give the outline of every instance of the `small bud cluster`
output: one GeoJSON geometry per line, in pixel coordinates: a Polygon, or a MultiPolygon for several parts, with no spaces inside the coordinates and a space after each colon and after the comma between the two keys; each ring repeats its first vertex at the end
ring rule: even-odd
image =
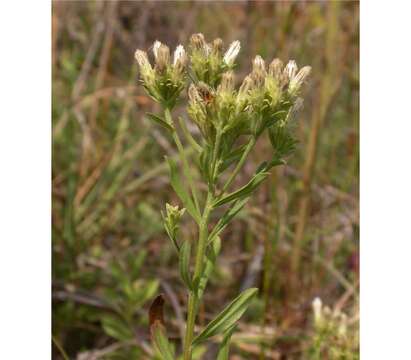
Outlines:
{"type": "Polygon", "coordinates": [[[314,324],[316,328],[321,329],[328,327],[335,328],[338,335],[345,336],[347,331],[347,315],[339,310],[337,309],[333,311],[327,306],[323,306],[323,304],[320,298],[317,297],[313,300],[312,305],[314,317],[314,324]]]}
{"type": "Polygon", "coordinates": [[[188,79],[193,80],[188,86],[188,98],[187,113],[198,128],[206,145],[212,149],[218,138],[227,154],[238,138],[247,136],[255,141],[266,129],[278,159],[287,155],[295,148],[295,142],[288,128],[289,121],[301,105],[302,101],[299,97],[301,87],[311,71],[310,67],[306,66],[299,70],[294,60],[289,61],[285,66],[281,60],[275,58],[268,66],[263,58],[258,55],[252,60],[252,70],[243,80],[237,89],[233,68],[240,49],[240,41],[233,41],[225,51],[222,39],[216,39],[210,43],[206,42],[203,34],[198,33],[191,36],[188,55],[180,44],[177,48],[171,61],[169,47],[155,40],[153,51],[155,63],[152,68],[145,51],[136,50],[136,58],[139,64],[142,82],[150,96],[169,110],[173,108],[188,79]]]}
{"type": "Polygon", "coordinates": [[[353,359],[358,357],[353,356],[358,353],[358,331],[352,326],[354,319],[348,319],[347,315],[338,309],[331,310],[328,306],[323,306],[321,299],[317,297],[313,300],[312,305],[314,325],[314,331],[312,339],[312,344],[310,348],[311,353],[322,358],[341,359],[353,359]]]}
{"type": "Polygon", "coordinates": [[[322,332],[328,332],[335,336],[340,338],[344,338],[347,334],[347,321],[348,319],[346,314],[337,309],[333,311],[327,306],[323,306],[322,302],[320,298],[317,297],[313,300],[312,305],[314,317],[314,325],[317,331],[322,332]]]}
{"type": "Polygon", "coordinates": [[[170,48],[156,40],[152,49],[154,57],[155,63],[153,68],[150,63],[146,52],[141,50],[135,51],[135,57],[139,65],[141,78],[143,85],[150,96],[156,101],[168,107],[172,108],[175,104],[181,92],[185,88],[186,74],[186,69],[188,62],[188,57],[182,45],[178,45],[174,52],[173,58],[171,64],[170,48]]]}
{"type": "Polygon", "coordinates": [[[180,218],[184,215],[185,211],[185,208],[179,209],[178,206],[173,206],[167,203],[166,204],[166,215],[163,214],[164,223],[165,229],[168,235],[178,249],[178,246],[176,238],[179,226],[180,218]]]}
{"type": "MultiPolygon", "coordinates": [[[[211,88],[204,92],[204,86],[202,82],[197,85],[191,85],[189,92],[189,113],[192,119],[196,123],[208,142],[212,142],[217,127],[221,127],[225,133],[231,132],[237,136],[243,134],[251,134],[257,138],[267,127],[274,129],[273,125],[277,123],[279,127],[283,127],[289,117],[301,104],[298,94],[302,84],[310,72],[310,67],[304,67],[297,74],[297,64],[291,60],[285,68],[279,59],[274,59],[269,66],[267,71],[264,59],[260,56],[256,56],[252,64],[252,72],[245,77],[238,91],[235,88],[235,78],[232,70],[224,72],[215,91],[211,88]]],[[[276,139],[280,136],[277,130],[273,135],[273,147],[282,148],[276,139]]],[[[284,138],[279,139],[284,142],[284,138]]]]}
{"type": "Polygon", "coordinates": [[[233,68],[237,56],[240,50],[240,41],[234,41],[229,47],[223,55],[223,41],[218,38],[211,43],[206,42],[202,33],[192,35],[190,42],[190,46],[191,66],[194,74],[198,81],[202,81],[209,84],[213,87],[217,87],[218,83],[221,81],[221,77],[224,72],[233,68]]]}

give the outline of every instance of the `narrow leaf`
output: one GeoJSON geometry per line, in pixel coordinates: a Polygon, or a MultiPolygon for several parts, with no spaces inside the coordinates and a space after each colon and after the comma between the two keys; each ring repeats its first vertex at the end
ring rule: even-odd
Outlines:
{"type": "Polygon", "coordinates": [[[150,113],[146,113],[146,115],[149,119],[153,121],[157,124],[163,127],[172,132],[174,131],[174,128],[163,119],[160,117],[154,114],[150,113]]]}
{"type": "Polygon", "coordinates": [[[179,261],[180,275],[183,281],[187,287],[191,290],[192,288],[192,282],[189,270],[190,257],[191,253],[191,245],[189,241],[184,241],[180,249],[179,256],[179,261]]]}
{"type": "Polygon", "coordinates": [[[193,341],[192,345],[196,345],[213,336],[224,332],[234,325],[240,318],[246,310],[251,301],[257,293],[258,289],[256,288],[250,288],[243,292],[235,299],[213,320],[209,323],[206,327],[193,341]]]}
{"type": "Polygon", "coordinates": [[[233,326],[226,330],[222,341],[219,347],[218,355],[216,360],[229,360],[229,349],[230,345],[231,337],[235,330],[236,326],[237,325],[233,325],[233,326]]]}
{"type": "Polygon", "coordinates": [[[112,315],[105,315],[102,319],[102,326],[105,333],[110,336],[117,340],[124,341],[129,340],[133,338],[133,333],[126,323],[121,319],[116,316],[112,315]]]}
{"type": "Polygon", "coordinates": [[[202,148],[195,140],[187,127],[186,122],[182,117],[179,117],[178,119],[182,130],[183,130],[183,133],[187,140],[189,142],[193,149],[199,153],[201,153],[202,149],[202,148]]]}
{"type": "Polygon", "coordinates": [[[217,236],[223,231],[226,226],[232,219],[234,217],[239,213],[248,201],[250,197],[246,197],[246,198],[239,200],[236,201],[225,213],[215,226],[209,236],[208,243],[211,243],[215,238],[217,236]]]}
{"type": "Polygon", "coordinates": [[[157,350],[161,356],[163,360],[173,360],[175,359],[173,350],[166,335],[165,327],[159,322],[157,320],[151,327],[152,342],[157,350]]]}
{"type": "Polygon", "coordinates": [[[238,199],[243,199],[251,194],[258,186],[267,176],[270,173],[263,171],[262,172],[256,173],[250,181],[245,185],[239,189],[227,195],[214,203],[214,207],[217,207],[238,199]]]}
{"type": "Polygon", "coordinates": [[[228,155],[224,156],[224,160],[220,168],[220,172],[222,172],[225,170],[232,164],[240,159],[244,152],[247,147],[248,144],[245,144],[241,146],[230,152],[228,155]]]}
{"type": "Polygon", "coordinates": [[[210,247],[206,254],[206,258],[204,270],[202,276],[198,280],[197,286],[193,286],[196,288],[198,298],[201,299],[203,294],[209,278],[214,268],[217,257],[220,252],[221,248],[221,239],[217,236],[210,247]]]}
{"type": "Polygon", "coordinates": [[[165,157],[169,166],[170,172],[171,184],[174,190],[181,200],[183,202],[184,206],[197,223],[199,222],[200,216],[189,194],[184,187],[183,183],[180,177],[176,164],[172,158],[165,157]]]}

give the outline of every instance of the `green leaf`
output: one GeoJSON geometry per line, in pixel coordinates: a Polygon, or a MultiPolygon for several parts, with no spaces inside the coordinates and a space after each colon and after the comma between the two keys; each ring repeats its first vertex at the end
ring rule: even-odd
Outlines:
{"type": "Polygon", "coordinates": [[[218,207],[225,204],[235,200],[242,199],[249,196],[258,186],[269,174],[269,172],[263,171],[264,169],[256,173],[248,183],[239,189],[227,195],[214,203],[213,207],[218,207]]]}
{"type": "Polygon", "coordinates": [[[198,152],[199,153],[201,153],[202,149],[202,148],[195,140],[187,127],[186,122],[182,117],[179,117],[178,120],[184,135],[194,150],[198,152]]]}
{"type": "Polygon", "coordinates": [[[250,197],[246,197],[246,198],[238,200],[229,208],[215,226],[209,236],[208,243],[210,243],[223,231],[226,226],[232,219],[234,217],[239,213],[248,201],[250,197]]]}
{"type": "Polygon", "coordinates": [[[231,337],[234,332],[236,328],[236,325],[234,325],[225,331],[223,338],[223,339],[219,347],[218,355],[216,360],[229,360],[229,349],[230,345],[231,337]]]}
{"type": "Polygon", "coordinates": [[[189,194],[184,187],[183,183],[180,177],[176,164],[172,158],[165,157],[169,166],[170,172],[171,184],[174,190],[181,200],[184,206],[198,224],[200,220],[200,215],[196,209],[192,199],[189,194]]]}
{"type": "Polygon", "coordinates": [[[228,154],[224,156],[224,160],[222,164],[219,169],[220,173],[221,173],[226,170],[229,166],[240,159],[246,149],[248,144],[245,144],[235,149],[228,154]]]}
{"type": "Polygon", "coordinates": [[[206,259],[203,273],[197,282],[197,286],[193,286],[196,288],[198,298],[201,299],[211,273],[214,268],[217,257],[220,252],[221,248],[221,239],[217,236],[208,250],[206,254],[206,259]]]}
{"type": "Polygon", "coordinates": [[[102,319],[102,326],[105,333],[113,338],[118,340],[123,341],[129,340],[133,338],[133,333],[125,322],[119,318],[113,315],[105,315],[102,319]]]}
{"type": "Polygon", "coordinates": [[[166,335],[165,327],[157,320],[151,327],[152,340],[156,349],[160,354],[163,360],[174,360],[175,358],[173,349],[166,335]]]}
{"type": "Polygon", "coordinates": [[[163,127],[172,132],[174,131],[174,128],[163,119],[160,117],[154,114],[150,113],[146,113],[146,115],[149,119],[153,121],[157,124],[163,127]]]}
{"type": "Polygon", "coordinates": [[[191,251],[191,245],[189,241],[184,241],[180,249],[179,256],[179,261],[180,275],[183,281],[187,287],[191,290],[193,286],[190,274],[189,267],[191,251]]]}
{"type": "Polygon", "coordinates": [[[246,310],[251,301],[257,293],[258,289],[256,288],[251,288],[244,291],[235,299],[213,320],[209,323],[206,327],[194,340],[192,344],[193,346],[204,341],[209,338],[215,335],[226,332],[229,328],[233,326],[240,318],[246,310]]]}

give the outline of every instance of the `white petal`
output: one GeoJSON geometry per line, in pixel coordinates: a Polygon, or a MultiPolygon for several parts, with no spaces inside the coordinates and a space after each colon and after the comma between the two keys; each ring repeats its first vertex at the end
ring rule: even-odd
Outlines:
{"type": "Polygon", "coordinates": [[[184,56],[185,52],[184,47],[182,45],[178,45],[174,52],[173,63],[174,66],[178,60],[184,56]]]}
{"type": "Polygon", "coordinates": [[[293,79],[296,75],[298,68],[296,63],[294,60],[290,60],[286,66],[285,71],[289,79],[289,80],[293,79]]]}
{"type": "Polygon", "coordinates": [[[232,65],[234,62],[240,50],[240,43],[237,39],[237,41],[232,42],[229,48],[226,52],[223,59],[226,64],[228,65],[232,65]]]}
{"type": "Polygon", "coordinates": [[[154,43],[153,48],[153,52],[155,59],[157,59],[158,53],[158,51],[159,47],[163,44],[159,41],[157,39],[154,43]]]}

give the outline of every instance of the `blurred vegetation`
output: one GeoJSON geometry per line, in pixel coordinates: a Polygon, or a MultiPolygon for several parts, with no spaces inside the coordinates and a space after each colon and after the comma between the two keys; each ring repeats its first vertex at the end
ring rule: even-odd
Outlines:
{"type": "MultiPolygon", "coordinates": [[[[53,359],[156,359],[149,341],[147,309],[151,300],[162,291],[166,300],[166,322],[175,346],[179,347],[185,319],[186,294],[178,274],[177,260],[161,223],[161,203],[177,201],[169,184],[163,154],[176,155],[168,136],[144,117],[145,112],[154,111],[152,102],[138,85],[134,52],[136,48],[149,49],[156,38],[174,48],[179,43],[186,44],[191,33],[202,32],[209,39],[220,37],[227,43],[239,39],[242,45],[237,68],[244,74],[250,71],[252,55],[259,54],[266,58],[294,59],[300,64],[310,64],[313,69],[296,132],[300,142],[296,154],[287,166],[275,172],[223,237],[222,254],[200,313],[203,324],[241,289],[253,286],[260,287],[259,296],[241,322],[234,336],[230,359],[354,359],[358,357],[358,271],[359,83],[359,7],[357,2],[101,2],[73,2],[55,1],[53,5],[52,21],[53,89],[52,97],[53,151],[52,169],[53,175],[52,249],[53,255],[53,359]],[[347,316],[347,338],[319,335],[313,324],[311,302],[317,295],[334,310],[343,311],[347,316]]],[[[270,145],[263,141],[252,157],[257,165],[270,145]]],[[[215,349],[198,348],[197,357],[203,359],[214,359],[215,349]]],[[[193,236],[194,227],[188,222],[180,226],[184,237],[193,236]]],[[[243,169],[247,179],[253,166],[243,169]]]]}

